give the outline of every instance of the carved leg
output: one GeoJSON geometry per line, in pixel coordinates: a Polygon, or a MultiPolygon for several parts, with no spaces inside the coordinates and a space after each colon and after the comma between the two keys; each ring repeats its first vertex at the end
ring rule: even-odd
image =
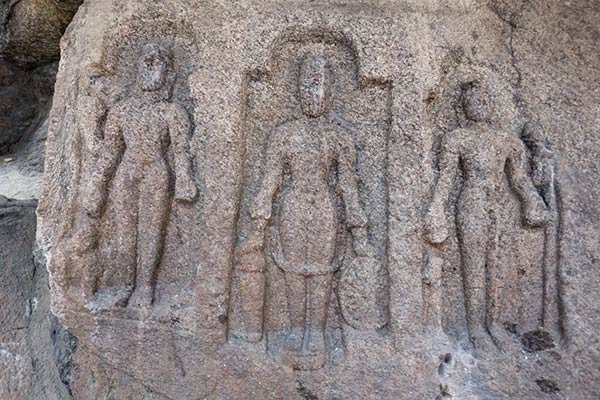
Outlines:
{"type": "Polygon", "coordinates": [[[244,327],[243,338],[249,342],[254,343],[261,341],[263,334],[263,320],[265,293],[265,272],[264,237],[265,221],[261,219],[252,221],[251,229],[246,240],[239,244],[236,250],[235,258],[236,268],[238,271],[243,323],[244,327]]]}
{"type": "Polygon", "coordinates": [[[307,324],[308,328],[308,334],[305,340],[307,350],[323,356],[314,367],[319,369],[326,362],[326,349],[324,333],[325,330],[330,296],[332,277],[333,274],[314,275],[308,278],[309,302],[307,314],[308,318],[307,324]]]}
{"type": "Polygon", "coordinates": [[[304,336],[306,315],[306,301],[307,297],[306,288],[306,278],[302,275],[290,272],[285,272],[285,277],[287,288],[287,295],[290,320],[290,332],[285,344],[285,349],[288,351],[300,352],[302,348],[302,344],[304,336]]]}
{"type": "Polygon", "coordinates": [[[163,176],[158,172],[149,172],[141,186],[139,208],[139,218],[137,226],[137,262],[135,286],[135,290],[129,301],[129,307],[149,307],[153,302],[157,268],[161,261],[164,245],[164,239],[170,208],[170,198],[168,177],[165,172],[163,176]]]}
{"type": "Polygon", "coordinates": [[[114,226],[115,231],[110,240],[115,252],[113,257],[105,260],[105,269],[99,283],[96,298],[94,302],[97,309],[108,309],[114,306],[125,307],[133,289],[135,280],[135,272],[138,212],[137,205],[138,181],[132,176],[122,175],[116,177],[114,192],[120,194],[120,198],[112,203],[115,221],[114,226]]]}
{"type": "Polygon", "coordinates": [[[470,340],[477,351],[488,352],[495,350],[495,346],[488,334],[486,324],[487,304],[487,284],[486,267],[488,247],[488,237],[489,217],[483,207],[475,207],[471,205],[458,212],[457,225],[462,262],[462,270],[467,322],[470,340]]]}
{"type": "Polygon", "coordinates": [[[88,251],[82,254],[77,255],[75,263],[76,265],[80,265],[89,266],[86,270],[85,276],[82,277],[81,282],[81,288],[82,292],[87,299],[93,299],[97,292],[98,288],[98,281],[100,274],[96,268],[97,264],[95,255],[93,251],[88,251]]]}
{"type": "Polygon", "coordinates": [[[497,260],[498,252],[498,243],[499,241],[497,223],[497,213],[491,214],[491,220],[489,228],[489,239],[487,257],[487,266],[489,275],[488,294],[488,302],[487,327],[494,342],[499,349],[507,351],[512,350],[516,350],[514,344],[507,332],[500,322],[500,304],[506,273],[505,266],[499,264],[497,260]]]}
{"type": "Polygon", "coordinates": [[[89,217],[80,215],[78,217],[78,227],[73,237],[70,239],[71,265],[75,265],[85,273],[80,278],[80,288],[87,299],[92,299],[98,288],[98,282],[101,272],[95,259],[96,237],[96,229],[95,225],[89,217]]]}
{"type": "MultiPolygon", "coordinates": [[[[302,370],[316,370],[322,368],[328,359],[328,355],[326,351],[324,332],[327,314],[328,303],[330,292],[330,286],[332,274],[301,277],[307,286],[302,285],[302,289],[306,290],[306,323],[302,324],[302,328],[296,328],[292,325],[292,331],[286,343],[285,350],[283,356],[286,363],[295,369],[302,370]]],[[[300,304],[296,304],[298,313],[300,310],[300,304]]],[[[300,324],[300,320],[295,324],[300,324]]]]}
{"type": "Polygon", "coordinates": [[[245,331],[245,339],[250,342],[255,343],[259,342],[262,338],[263,332],[263,315],[265,288],[265,279],[264,272],[254,272],[240,271],[240,294],[242,298],[242,308],[245,331]]]}

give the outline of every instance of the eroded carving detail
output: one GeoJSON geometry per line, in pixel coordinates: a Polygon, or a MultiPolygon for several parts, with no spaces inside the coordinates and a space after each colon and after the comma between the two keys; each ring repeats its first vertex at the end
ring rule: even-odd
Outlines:
{"type": "Polygon", "coordinates": [[[525,224],[534,227],[547,224],[549,215],[543,200],[536,190],[527,173],[527,159],[525,147],[520,139],[493,126],[490,121],[492,109],[491,100],[478,82],[470,82],[463,85],[462,104],[467,123],[465,127],[454,130],[443,138],[439,159],[439,174],[433,198],[426,217],[427,239],[434,244],[442,244],[449,236],[449,223],[447,212],[450,195],[458,174],[462,174],[462,186],[456,207],[456,225],[462,261],[462,272],[469,337],[476,350],[483,352],[493,351],[509,341],[505,337],[505,330],[498,326],[498,292],[493,274],[497,267],[497,194],[506,169],[507,176],[523,207],[525,224]]]}
{"type": "Polygon", "coordinates": [[[110,244],[114,249],[115,259],[108,260],[102,276],[92,276],[86,290],[97,294],[94,306],[101,309],[127,305],[136,308],[144,308],[152,305],[157,270],[162,257],[165,233],[173,197],[180,201],[192,201],[196,196],[196,188],[191,176],[191,165],[188,148],[188,139],[191,127],[187,111],[180,105],[170,101],[172,87],[175,77],[171,57],[166,50],[157,44],[148,44],[144,48],[138,71],[138,91],[120,101],[108,111],[99,156],[83,197],[83,205],[88,216],[99,225],[104,217],[113,219],[114,233],[110,244]],[[116,286],[104,282],[117,268],[125,270],[125,279],[116,286]],[[111,190],[119,193],[119,198],[111,204],[109,211],[106,206],[108,194],[111,190]],[[173,169],[169,164],[170,153],[174,161],[173,169]]]}

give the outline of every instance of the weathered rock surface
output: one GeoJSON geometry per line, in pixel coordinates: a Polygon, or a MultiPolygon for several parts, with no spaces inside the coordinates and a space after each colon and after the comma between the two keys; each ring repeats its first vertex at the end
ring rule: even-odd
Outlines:
{"type": "Polygon", "coordinates": [[[75,347],[75,339],[62,329],[58,321],[50,312],[50,299],[48,287],[48,275],[44,266],[34,262],[33,249],[35,234],[35,201],[12,201],[0,196],[0,239],[2,243],[0,250],[0,320],[2,324],[0,331],[0,398],[9,400],[66,399],[70,397],[68,387],[64,384],[69,382],[72,354],[75,347]]]}
{"type": "Polygon", "coordinates": [[[0,52],[9,61],[20,67],[29,69],[56,61],[60,56],[59,45],[60,39],[83,0],[1,0],[0,5],[0,52]]]}
{"type": "Polygon", "coordinates": [[[43,165],[44,144],[47,127],[47,118],[51,103],[56,75],[57,61],[60,55],[59,42],[62,35],[81,2],[80,0],[2,0],[0,4],[0,153],[3,157],[0,166],[0,193],[10,198],[29,199],[39,198],[41,185],[41,172],[43,165]]]}
{"type": "Polygon", "coordinates": [[[589,1],[532,0],[528,1],[286,1],[280,0],[217,2],[178,0],[150,2],[108,0],[84,3],[62,43],[62,56],[50,121],[38,242],[49,263],[52,309],[63,325],[79,339],[71,382],[75,399],[510,399],[595,399],[600,394],[599,295],[598,199],[600,79],[599,34],[600,4],[589,1]]]}

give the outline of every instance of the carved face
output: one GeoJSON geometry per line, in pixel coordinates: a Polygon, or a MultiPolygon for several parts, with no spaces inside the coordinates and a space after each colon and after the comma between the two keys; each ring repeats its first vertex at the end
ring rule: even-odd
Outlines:
{"type": "Polygon", "coordinates": [[[331,83],[329,79],[326,60],[322,57],[309,55],[304,61],[301,71],[299,85],[301,106],[304,114],[312,118],[316,118],[323,115],[330,110],[332,101],[331,90],[331,83]]]}
{"type": "Polygon", "coordinates": [[[477,122],[489,120],[491,113],[491,109],[492,105],[489,97],[478,85],[471,85],[463,90],[463,106],[465,115],[469,120],[477,122]]]}
{"type": "Polygon", "coordinates": [[[142,90],[151,92],[160,90],[165,86],[169,63],[169,59],[164,49],[162,49],[158,44],[149,44],[144,47],[142,58],[139,65],[142,90]]]}

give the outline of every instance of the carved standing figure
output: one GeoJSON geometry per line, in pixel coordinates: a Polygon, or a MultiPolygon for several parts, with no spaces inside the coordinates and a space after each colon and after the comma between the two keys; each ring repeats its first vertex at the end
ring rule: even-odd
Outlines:
{"type": "MultiPolygon", "coordinates": [[[[354,251],[361,256],[369,251],[365,215],[359,203],[355,169],[356,158],[354,141],[351,132],[341,126],[332,113],[332,83],[326,60],[320,55],[308,54],[301,66],[299,89],[303,116],[274,129],[267,140],[266,160],[259,190],[252,202],[250,211],[256,233],[245,245],[246,249],[263,247],[264,229],[269,220],[275,224],[276,247],[273,256],[277,265],[285,272],[290,325],[283,353],[284,360],[294,368],[306,370],[321,368],[328,359],[324,334],[333,276],[337,266],[335,261],[337,236],[340,220],[334,200],[334,189],[330,183],[332,174],[338,173],[338,184],[345,208],[346,224],[352,233],[354,251]],[[278,210],[274,211],[276,193],[281,192],[278,210]]],[[[243,249],[239,253],[249,253],[243,249]]]]}
{"type": "Polygon", "coordinates": [[[170,55],[159,44],[149,44],[144,47],[138,71],[139,89],[136,93],[120,101],[107,114],[101,151],[96,168],[93,172],[85,199],[85,209],[90,217],[97,219],[104,214],[107,195],[109,188],[113,194],[114,233],[110,235],[115,247],[117,257],[109,262],[115,267],[126,269],[126,278],[118,288],[105,288],[104,298],[97,298],[98,303],[106,302],[105,307],[127,304],[131,307],[149,307],[153,301],[157,268],[162,258],[164,239],[173,193],[177,200],[192,201],[196,196],[196,188],[191,177],[191,164],[188,148],[188,136],[190,132],[190,123],[187,111],[181,105],[169,101],[175,76],[170,55]],[[173,153],[174,163],[173,169],[169,164],[169,151],[173,153]]]}
{"type": "Polygon", "coordinates": [[[458,173],[462,173],[463,182],[456,206],[456,226],[462,260],[462,271],[469,337],[476,350],[484,352],[493,351],[499,346],[502,333],[496,322],[497,292],[492,278],[495,266],[497,234],[496,224],[497,214],[497,198],[505,171],[523,206],[525,223],[530,226],[544,225],[548,219],[548,213],[544,203],[527,174],[527,157],[524,145],[520,139],[510,133],[499,130],[491,124],[491,100],[476,81],[463,85],[462,104],[467,121],[467,126],[455,130],[444,137],[439,157],[439,174],[433,198],[426,219],[428,240],[436,245],[442,243],[448,238],[449,226],[447,211],[450,195],[458,173]]]}

